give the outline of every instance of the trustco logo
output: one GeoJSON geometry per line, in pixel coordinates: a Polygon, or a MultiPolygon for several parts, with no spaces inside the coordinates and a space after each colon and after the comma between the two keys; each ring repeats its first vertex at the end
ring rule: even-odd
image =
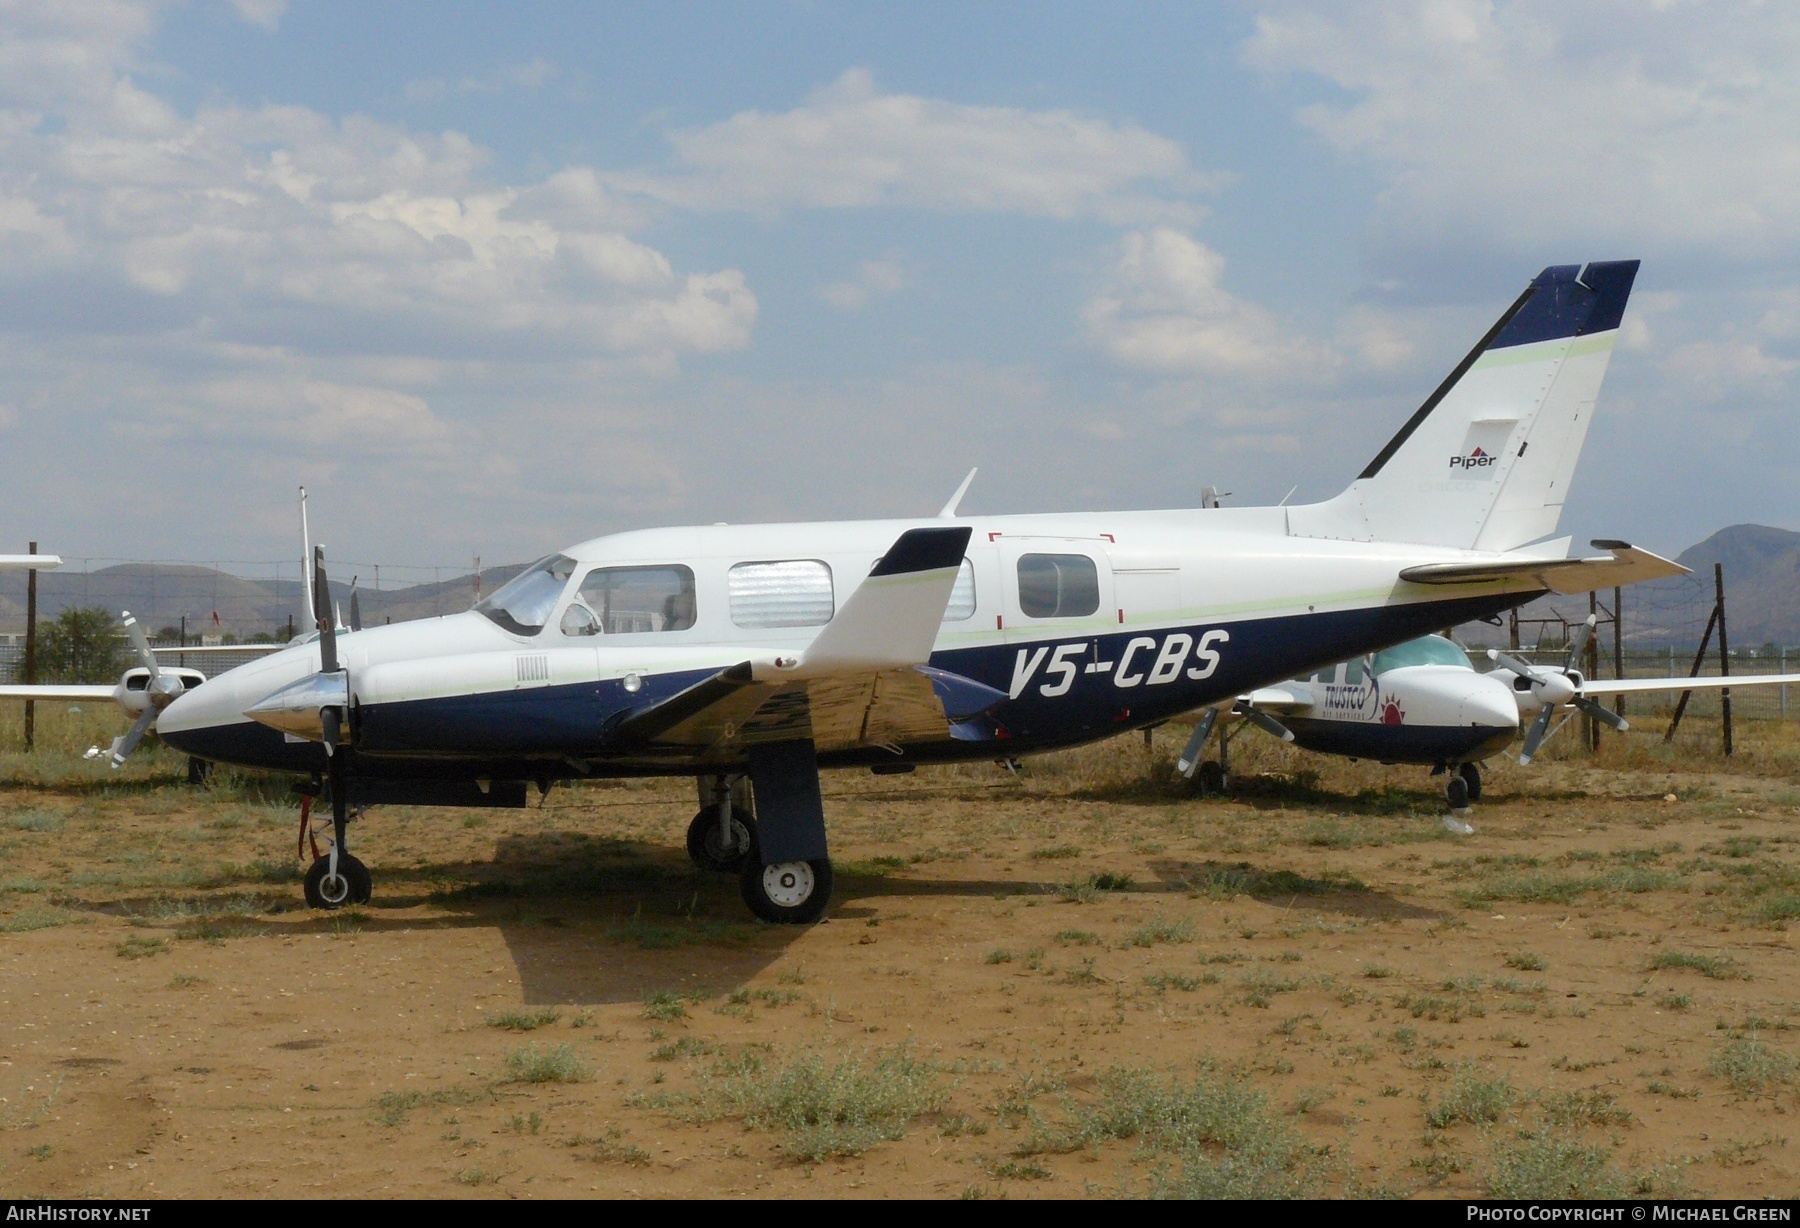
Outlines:
{"type": "Polygon", "coordinates": [[[1451,456],[1449,464],[1452,469],[1458,468],[1468,471],[1483,469],[1496,463],[1498,458],[1477,445],[1468,455],[1451,456]]]}

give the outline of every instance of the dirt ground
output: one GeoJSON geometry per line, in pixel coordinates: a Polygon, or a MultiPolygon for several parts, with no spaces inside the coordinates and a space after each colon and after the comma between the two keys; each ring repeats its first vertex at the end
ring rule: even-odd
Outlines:
{"type": "Polygon", "coordinates": [[[1026,764],[826,778],[838,891],[825,923],[801,929],[749,923],[733,881],[692,871],[682,851],[691,781],[560,788],[529,811],[373,810],[352,832],[377,881],[373,903],[341,914],[308,913],[300,897],[293,805],[273,783],[222,775],[205,791],[180,784],[178,759],[152,754],[117,778],[68,756],[0,758],[0,1189],[10,1196],[1034,1196],[1315,1193],[1341,1196],[1655,1193],[1794,1198],[1800,1157],[1790,1140],[1800,1042],[1792,918],[1800,917],[1800,798],[1785,753],[1759,753],[1753,729],[1737,762],[1622,743],[1595,763],[1573,755],[1525,769],[1495,763],[1469,837],[1442,828],[1440,794],[1422,770],[1313,759],[1246,735],[1231,800],[1194,798],[1169,770],[1185,731],[1172,728],[1026,764]]]}

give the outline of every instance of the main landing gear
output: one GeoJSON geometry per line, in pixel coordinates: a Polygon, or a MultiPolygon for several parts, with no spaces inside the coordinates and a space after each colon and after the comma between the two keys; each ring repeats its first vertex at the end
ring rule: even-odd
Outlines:
{"type": "Polygon", "coordinates": [[[834,880],[829,856],[764,864],[751,781],[745,775],[700,777],[698,783],[700,806],[688,828],[686,842],[689,857],[698,868],[716,873],[738,873],[742,898],[752,913],[763,921],[780,924],[808,924],[819,919],[830,899],[834,880]]]}

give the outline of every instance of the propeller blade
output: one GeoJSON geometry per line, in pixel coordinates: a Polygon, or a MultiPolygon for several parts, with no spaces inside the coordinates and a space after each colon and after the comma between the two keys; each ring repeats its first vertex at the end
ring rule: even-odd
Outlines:
{"type": "Polygon", "coordinates": [[[1212,732],[1218,717],[1218,709],[1208,709],[1198,722],[1177,763],[1178,772],[1185,778],[1191,780],[1197,771],[1204,746],[1212,732]]]}
{"type": "Polygon", "coordinates": [[[113,743],[109,758],[111,766],[115,769],[121,768],[126,759],[137,746],[156,718],[156,711],[154,707],[148,707],[136,720],[127,733],[113,743]]]}
{"type": "Polygon", "coordinates": [[[357,585],[357,577],[353,576],[350,594],[350,606],[349,627],[352,632],[359,632],[362,628],[362,622],[357,585]]]}
{"type": "Polygon", "coordinates": [[[1521,765],[1528,765],[1539,749],[1546,738],[1550,722],[1555,712],[1554,706],[1546,704],[1541,710],[1527,732],[1519,759],[1521,765]]]}
{"type": "Polygon", "coordinates": [[[1518,676],[1534,681],[1540,677],[1536,667],[1516,656],[1499,650],[1491,649],[1488,652],[1489,659],[1518,676]]]}
{"type": "Polygon", "coordinates": [[[1591,614],[1578,628],[1571,640],[1569,651],[1565,663],[1564,672],[1575,669],[1578,661],[1596,627],[1597,616],[1591,614]]]}
{"type": "Polygon", "coordinates": [[[1245,705],[1236,709],[1244,718],[1284,742],[1293,742],[1296,736],[1272,716],[1265,712],[1250,705],[1245,705]]]}
{"type": "Polygon", "coordinates": [[[338,670],[336,635],[331,613],[331,606],[324,560],[324,549],[322,545],[314,547],[314,614],[319,633],[321,672],[334,673],[338,670]]]}
{"type": "Polygon", "coordinates": [[[1627,721],[1620,715],[1605,707],[1594,699],[1586,697],[1577,697],[1571,701],[1576,707],[1586,714],[1618,731],[1623,732],[1629,729],[1627,721]]]}
{"type": "Polygon", "coordinates": [[[136,618],[128,611],[122,611],[123,622],[141,661],[149,669],[150,679],[153,683],[160,674],[156,659],[143,628],[136,618]]]}

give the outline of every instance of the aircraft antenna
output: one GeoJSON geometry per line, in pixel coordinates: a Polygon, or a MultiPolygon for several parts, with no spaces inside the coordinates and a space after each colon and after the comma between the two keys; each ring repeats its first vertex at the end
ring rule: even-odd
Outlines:
{"type": "Polygon", "coordinates": [[[972,468],[946,504],[938,514],[938,518],[947,519],[954,519],[957,515],[957,508],[979,472],[978,468],[972,468]]]}

